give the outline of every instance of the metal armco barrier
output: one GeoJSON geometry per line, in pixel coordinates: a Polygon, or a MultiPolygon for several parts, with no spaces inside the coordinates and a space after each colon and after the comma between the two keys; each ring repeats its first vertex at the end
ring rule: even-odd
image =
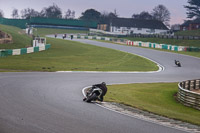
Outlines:
{"type": "Polygon", "coordinates": [[[179,86],[177,98],[178,98],[178,101],[187,106],[195,108],[199,110],[200,110],[200,79],[196,79],[198,80],[191,80],[180,82],[178,86],[179,86]],[[199,93],[197,92],[194,91],[199,91],[199,93]]]}

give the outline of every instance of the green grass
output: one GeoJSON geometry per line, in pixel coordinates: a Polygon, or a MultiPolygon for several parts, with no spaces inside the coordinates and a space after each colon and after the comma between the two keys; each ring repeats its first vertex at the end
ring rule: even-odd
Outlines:
{"type": "Polygon", "coordinates": [[[24,48],[30,46],[31,46],[32,40],[32,38],[26,35],[22,29],[15,27],[11,26],[3,25],[0,24],[0,30],[9,34],[13,37],[13,43],[7,44],[0,44],[0,49],[9,49],[24,48]]]}
{"type": "Polygon", "coordinates": [[[199,30],[195,30],[181,31],[175,32],[175,35],[188,36],[200,36],[200,30],[198,29],[199,30]]]}
{"type": "Polygon", "coordinates": [[[154,63],[141,57],[111,49],[94,46],[77,42],[64,40],[60,39],[48,38],[48,43],[52,44],[52,46],[49,50],[41,52],[23,55],[17,56],[11,56],[0,58],[0,69],[5,71],[10,70],[21,70],[44,71],[153,71],[158,69],[155,63],[154,63]]]}
{"type": "Polygon", "coordinates": [[[108,92],[106,96],[105,97],[105,101],[114,102],[115,102],[127,105],[143,110],[171,118],[180,120],[200,125],[200,111],[183,105],[176,101],[175,97],[174,99],[174,94],[176,93],[178,89],[177,84],[179,83],[137,83],[139,84],[134,84],[114,85],[108,86],[108,92]]]}
{"type": "MultiPolygon", "coordinates": [[[[99,47],[76,42],[59,39],[47,38],[47,43],[51,44],[51,48],[49,50],[35,53],[22,55],[18,56],[12,56],[4,57],[0,58],[0,71],[154,71],[158,69],[155,63],[152,62],[141,57],[126,53],[106,48],[99,47]]],[[[25,34],[21,34],[22,30],[18,28],[10,26],[1,25],[1,30],[8,33],[12,34],[14,40],[14,44],[7,44],[7,46],[2,46],[2,48],[18,48],[25,47],[27,43],[32,39],[25,34]]],[[[64,32],[64,33],[68,32],[72,33],[71,30],[49,29],[38,29],[37,31],[40,35],[51,34],[54,32],[59,33],[64,32]]],[[[80,31],[75,31],[73,33],[77,33],[80,31]]]]}
{"type": "Polygon", "coordinates": [[[138,38],[127,37],[123,39],[126,39],[134,41],[150,42],[154,43],[163,44],[168,44],[180,46],[189,46],[200,47],[200,40],[185,40],[169,39],[153,38],[139,38],[138,38]]]}
{"type": "Polygon", "coordinates": [[[46,28],[37,28],[37,30],[34,30],[35,35],[37,35],[37,34],[41,36],[44,36],[50,34],[56,34],[57,32],[57,34],[72,33],[85,33],[86,34],[90,31],[82,30],[74,30],[64,29],[60,29],[46,28]]]}

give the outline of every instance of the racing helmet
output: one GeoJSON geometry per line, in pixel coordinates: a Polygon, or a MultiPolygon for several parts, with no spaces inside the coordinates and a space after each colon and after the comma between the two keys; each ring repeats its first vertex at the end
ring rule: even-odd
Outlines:
{"type": "Polygon", "coordinates": [[[103,82],[101,84],[106,86],[106,84],[107,83],[103,82]]]}

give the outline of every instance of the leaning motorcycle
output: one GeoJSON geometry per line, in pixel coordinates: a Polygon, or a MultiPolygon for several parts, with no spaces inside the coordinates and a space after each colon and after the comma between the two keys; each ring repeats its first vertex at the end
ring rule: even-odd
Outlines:
{"type": "Polygon", "coordinates": [[[181,65],[180,61],[176,60],[175,59],[175,64],[179,67],[181,67],[181,65]]]}
{"type": "Polygon", "coordinates": [[[89,88],[86,92],[86,97],[84,101],[88,102],[95,101],[99,99],[100,99],[101,93],[102,95],[102,90],[100,88],[96,87],[93,87],[89,88]]]}

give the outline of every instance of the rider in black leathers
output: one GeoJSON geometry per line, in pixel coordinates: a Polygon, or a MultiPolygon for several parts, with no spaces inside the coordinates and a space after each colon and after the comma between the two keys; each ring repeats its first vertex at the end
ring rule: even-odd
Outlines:
{"type": "Polygon", "coordinates": [[[91,87],[95,87],[93,88],[97,87],[100,88],[102,91],[102,95],[101,93],[100,97],[99,101],[103,101],[103,95],[104,97],[107,92],[107,89],[106,84],[107,83],[103,82],[100,84],[96,84],[91,87]]]}
{"type": "MultiPolygon", "coordinates": [[[[103,82],[100,84],[96,84],[92,86],[92,89],[96,87],[100,88],[102,90],[102,94],[101,94],[99,99],[98,100],[102,102],[103,100],[103,98],[107,92],[107,89],[106,84],[107,83],[103,82]]],[[[85,98],[82,100],[84,101],[87,99],[85,98]]]]}

